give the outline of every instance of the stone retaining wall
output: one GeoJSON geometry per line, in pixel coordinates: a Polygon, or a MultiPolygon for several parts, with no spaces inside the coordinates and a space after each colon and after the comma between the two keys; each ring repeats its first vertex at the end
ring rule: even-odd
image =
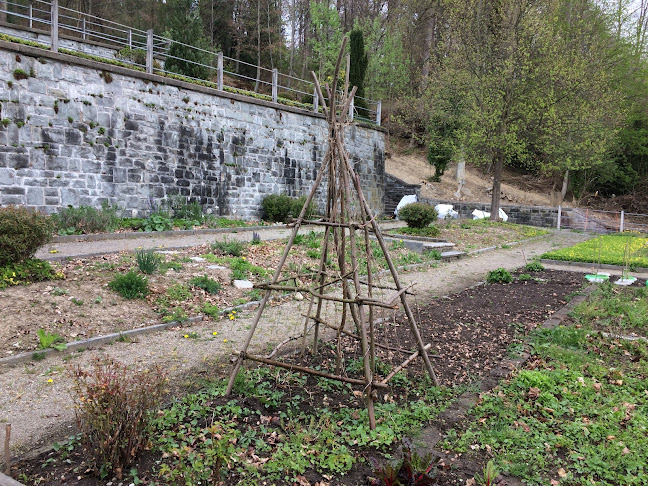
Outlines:
{"type": "MultiPolygon", "coordinates": [[[[295,197],[309,192],[325,151],[326,123],[322,116],[308,111],[242,96],[163,77],[0,40],[0,205],[25,205],[52,213],[65,206],[116,204],[128,215],[144,216],[164,198],[178,193],[203,203],[208,212],[250,219],[260,217],[260,203],[265,195],[284,193],[295,197]],[[15,79],[16,68],[31,74],[27,79],[15,79]]],[[[384,130],[355,123],[346,130],[347,147],[369,203],[381,215],[384,204],[384,130]]],[[[318,201],[322,208],[325,183],[319,192],[318,201]]]]}
{"type": "MultiPolygon", "coordinates": [[[[557,227],[558,209],[551,207],[529,206],[506,205],[502,204],[501,207],[509,217],[508,221],[513,223],[529,225],[539,227],[557,227]]],[[[440,204],[451,204],[459,214],[460,218],[472,219],[472,211],[476,209],[490,212],[490,204],[474,202],[435,200],[426,199],[422,201],[432,205],[440,204]]]]}

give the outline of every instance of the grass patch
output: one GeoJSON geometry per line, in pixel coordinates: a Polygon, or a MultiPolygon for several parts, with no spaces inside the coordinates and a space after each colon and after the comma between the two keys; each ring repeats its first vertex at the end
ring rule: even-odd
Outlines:
{"type": "Polygon", "coordinates": [[[436,226],[428,226],[423,228],[414,228],[408,227],[398,228],[394,230],[390,231],[390,233],[395,234],[399,234],[415,236],[422,237],[437,237],[440,233],[440,229],[436,226]]]}
{"type": "Polygon", "coordinates": [[[648,267],[648,238],[619,234],[613,235],[604,235],[575,245],[571,247],[544,253],[541,258],[565,261],[596,263],[618,265],[626,265],[630,267],[648,267]]]}

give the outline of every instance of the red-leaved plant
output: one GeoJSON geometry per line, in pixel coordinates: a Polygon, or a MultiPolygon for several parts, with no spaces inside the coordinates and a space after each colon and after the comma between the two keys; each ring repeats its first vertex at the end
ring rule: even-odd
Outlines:
{"type": "Polygon", "coordinates": [[[82,369],[79,365],[69,368],[69,373],[74,380],[73,391],[76,418],[82,437],[82,442],[89,467],[104,479],[110,472],[121,479],[124,470],[133,463],[139,452],[147,446],[150,436],[152,413],[159,406],[164,390],[167,376],[157,366],[149,370],[134,371],[114,360],[102,360],[97,358],[88,370],[82,369]]]}

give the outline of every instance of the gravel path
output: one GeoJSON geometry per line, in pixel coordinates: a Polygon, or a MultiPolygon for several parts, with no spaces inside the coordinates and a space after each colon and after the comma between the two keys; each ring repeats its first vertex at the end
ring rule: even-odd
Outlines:
{"type": "MultiPolygon", "coordinates": [[[[70,382],[66,375],[66,368],[70,363],[85,365],[97,356],[107,355],[124,363],[142,368],[148,367],[156,363],[168,370],[172,387],[179,388],[190,386],[203,378],[222,376],[228,372],[231,353],[238,350],[253,319],[254,310],[239,313],[235,320],[207,321],[192,324],[190,330],[200,336],[197,340],[183,337],[189,330],[176,328],[141,337],[132,342],[120,342],[97,349],[0,370],[0,388],[6,391],[0,397],[0,420],[12,423],[12,449],[15,456],[49,444],[53,440],[63,438],[74,430],[70,382]]],[[[430,298],[456,292],[484,280],[487,271],[500,267],[513,269],[546,251],[575,244],[592,236],[586,234],[567,232],[553,232],[549,236],[507,248],[480,253],[424,270],[403,273],[400,278],[404,284],[414,284],[415,300],[421,303],[430,298]]],[[[74,243],[60,243],[53,245],[59,252],[54,256],[61,257],[119,251],[139,248],[190,246],[214,241],[215,234],[160,239],[150,238],[74,243]]],[[[301,319],[295,311],[300,303],[290,301],[283,305],[270,307],[269,312],[260,325],[256,343],[249,351],[266,354],[271,343],[281,342],[287,336],[301,331],[301,319]]],[[[288,236],[288,230],[272,228],[262,231],[262,239],[281,238],[288,236]]],[[[251,232],[240,232],[216,237],[251,239],[251,232]]],[[[47,248],[40,257],[52,257],[47,248]]],[[[335,309],[329,309],[332,316],[335,309]]]]}

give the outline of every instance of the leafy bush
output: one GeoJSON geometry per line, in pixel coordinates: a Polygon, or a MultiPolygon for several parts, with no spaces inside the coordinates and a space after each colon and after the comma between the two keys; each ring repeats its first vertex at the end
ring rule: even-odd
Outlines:
{"type": "Polygon", "coordinates": [[[398,213],[398,218],[406,222],[409,227],[414,228],[424,228],[437,219],[438,214],[434,207],[430,205],[422,203],[411,203],[401,208],[398,213]]]}
{"type": "Polygon", "coordinates": [[[173,219],[181,219],[198,221],[202,221],[203,217],[203,210],[201,205],[197,202],[189,202],[185,196],[177,195],[171,197],[169,205],[173,212],[173,219]]]}
{"type": "Polygon", "coordinates": [[[292,208],[292,201],[290,197],[283,194],[279,195],[273,194],[265,197],[262,202],[263,215],[263,219],[269,220],[275,222],[285,222],[290,216],[292,208]]]}
{"type": "Polygon", "coordinates": [[[0,209],[0,266],[19,263],[31,258],[39,248],[51,240],[53,228],[52,222],[50,217],[36,211],[19,207],[9,206],[0,209]]]}
{"type": "Polygon", "coordinates": [[[19,263],[7,265],[0,267],[0,289],[15,285],[24,285],[39,281],[44,281],[64,278],[63,274],[55,271],[48,261],[36,259],[30,259],[19,263]]]}
{"type": "Polygon", "coordinates": [[[538,261],[534,261],[527,264],[526,264],[525,268],[527,271],[531,271],[535,272],[542,271],[544,270],[544,266],[538,261]]]}
{"type": "Polygon", "coordinates": [[[159,267],[161,262],[161,258],[159,254],[156,253],[151,249],[147,250],[136,250],[136,261],[139,269],[144,273],[149,275],[154,273],[159,267]]]}
{"type": "MultiPolygon", "coordinates": [[[[290,215],[294,218],[298,217],[307,199],[307,196],[301,196],[292,200],[291,205],[291,210],[290,215]]],[[[315,206],[312,200],[309,205],[305,214],[305,219],[310,219],[315,211],[315,206]]]]}
{"type": "Polygon", "coordinates": [[[499,268],[489,272],[486,281],[489,283],[509,283],[513,280],[512,276],[510,272],[503,268],[499,268]]]}
{"type": "Polygon", "coordinates": [[[132,270],[127,273],[115,276],[113,280],[107,285],[125,299],[131,299],[144,298],[149,293],[148,284],[148,280],[132,270]]]}
{"type": "Polygon", "coordinates": [[[246,243],[235,240],[228,240],[227,238],[223,241],[217,241],[212,244],[212,250],[218,251],[224,255],[229,255],[237,257],[240,257],[244,251],[246,247],[246,243]]]}
{"type": "Polygon", "coordinates": [[[90,206],[80,206],[77,208],[70,206],[61,210],[53,216],[59,234],[86,234],[112,231],[119,226],[119,219],[117,215],[118,208],[103,202],[101,210],[90,206]]]}
{"type": "Polygon", "coordinates": [[[151,434],[154,409],[159,406],[164,391],[165,375],[159,368],[135,372],[130,370],[124,365],[115,361],[103,361],[96,359],[90,370],[84,370],[78,365],[69,369],[73,382],[73,392],[75,396],[75,412],[89,466],[103,479],[111,473],[121,479],[124,472],[133,462],[137,456],[149,443],[151,434]]]}
{"type": "Polygon", "coordinates": [[[142,49],[123,48],[118,51],[116,57],[123,60],[130,61],[134,63],[142,66],[146,66],[146,51],[142,49]]]}
{"type": "Polygon", "coordinates": [[[207,274],[203,276],[197,276],[192,278],[188,282],[190,286],[202,289],[211,294],[215,294],[219,292],[222,288],[221,284],[217,281],[208,277],[207,274]]]}
{"type": "Polygon", "coordinates": [[[161,211],[159,211],[150,215],[146,221],[144,227],[144,231],[150,232],[159,231],[168,231],[173,229],[173,222],[169,215],[161,211]]]}

